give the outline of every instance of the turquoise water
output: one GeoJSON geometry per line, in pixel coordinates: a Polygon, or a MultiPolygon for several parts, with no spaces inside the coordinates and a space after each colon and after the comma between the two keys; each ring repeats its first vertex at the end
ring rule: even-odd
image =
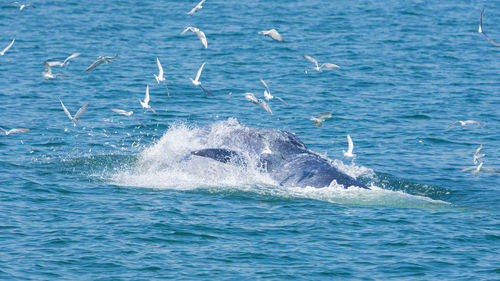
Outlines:
{"type": "Polygon", "coordinates": [[[500,2],[386,1],[206,1],[203,8],[190,17],[185,14],[197,3],[190,1],[35,1],[36,8],[27,8],[21,13],[11,4],[0,6],[0,50],[16,37],[15,45],[0,58],[0,126],[6,128],[27,127],[31,132],[0,137],[0,280],[43,280],[260,279],[407,279],[500,280],[500,175],[460,173],[460,169],[471,166],[475,149],[482,143],[486,166],[500,168],[500,82],[500,50],[477,32],[481,10],[484,6],[483,31],[500,42],[500,2]],[[203,141],[217,144],[217,134],[205,141],[196,137],[197,130],[211,124],[221,136],[231,135],[233,126],[277,128],[294,132],[311,150],[330,158],[338,168],[371,186],[373,190],[345,189],[334,185],[323,189],[282,187],[257,170],[232,169],[219,164],[210,167],[182,165],[176,160],[203,141]],[[282,97],[289,105],[271,99],[272,116],[244,99],[243,93],[252,92],[263,99],[261,77],[267,81],[273,95],[282,97]],[[46,81],[42,76],[45,60],[61,60],[75,52],[82,53],[65,68],[53,67],[53,72],[70,75],[46,81]],[[57,98],[61,98],[72,114],[87,102],[91,104],[75,127],[65,115],[57,98]],[[339,65],[339,69],[318,73],[302,54],[339,65]],[[154,79],[156,55],[162,62],[171,96],[154,79]],[[201,81],[216,97],[209,97],[188,81],[205,61],[201,81]],[[119,56],[114,63],[102,65],[90,72],[84,71],[98,56],[119,56]],[[353,162],[341,158],[347,146],[346,134],[352,135],[357,156],[353,162]],[[142,110],[139,103],[149,83],[152,106],[159,115],[142,110]],[[208,36],[208,50],[192,32],[179,35],[189,25],[200,28],[208,36]],[[256,32],[276,27],[286,41],[280,44],[256,32]],[[334,115],[319,128],[314,126],[308,117],[329,111],[334,115]],[[487,125],[446,128],[453,121],[475,119],[487,125]],[[110,108],[134,110],[134,117],[117,116],[110,108]]]}

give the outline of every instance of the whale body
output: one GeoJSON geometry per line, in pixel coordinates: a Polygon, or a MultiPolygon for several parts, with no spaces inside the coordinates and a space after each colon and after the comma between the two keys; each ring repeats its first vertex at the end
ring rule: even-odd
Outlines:
{"type": "MultiPolygon", "coordinates": [[[[290,132],[277,129],[245,127],[241,126],[232,130],[230,134],[221,135],[216,146],[197,150],[191,152],[191,157],[201,157],[208,158],[221,163],[240,166],[255,165],[263,172],[268,173],[280,186],[291,187],[314,187],[318,188],[327,187],[334,181],[346,188],[353,186],[370,189],[352,177],[338,170],[331,161],[308,149],[300,139],[290,132]],[[266,146],[265,142],[267,142],[271,151],[276,153],[262,153],[266,146]]],[[[214,134],[212,125],[200,129],[201,139],[205,135],[214,134]]]]}

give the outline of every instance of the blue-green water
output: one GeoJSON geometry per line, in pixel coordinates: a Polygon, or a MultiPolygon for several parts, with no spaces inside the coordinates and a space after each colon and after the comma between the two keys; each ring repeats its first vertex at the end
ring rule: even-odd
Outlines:
{"type": "Polygon", "coordinates": [[[0,137],[0,280],[43,280],[260,279],[407,279],[500,280],[500,175],[460,173],[460,169],[471,166],[474,150],[483,143],[485,166],[500,168],[500,50],[477,32],[481,10],[484,6],[483,31],[500,42],[500,1],[259,1],[207,0],[200,11],[191,16],[185,15],[197,1],[35,1],[36,8],[26,8],[22,13],[8,2],[0,7],[0,50],[16,37],[15,45],[0,58],[0,127],[29,127],[31,132],[0,137]],[[282,188],[257,170],[227,170],[223,167],[191,167],[171,160],[203,141],[217,144],[217,137],[201,141],[195,135],[201,126],[214,125],[220,135],[228,135],[238,121],[240,126],[277,128],[293,132],[312,150],[331,158],[337,167],[372,186],[372,190],[331,188],[282,188]],[[272,94],[283,98],[289,105],[270,100],[273,116],[245,100],[242,93],[253,92],[263,99],[261,77],[269,83],[272,94]],[[75,52],[83,53],[64,68],[53,67],[54,72],[70,75],[51,80],[43,80],[44,60],[61,60],[75,52]],[[60,107],[60,97],[72,113],[89,101],[90,105],[75,128],[60,107]],[[341,69],[318,73],[302,54],[339,65],[341,69]],[[200,80],[216,97],[209,97],[189,82],[203,62],[207,62],[200,80]],[[161,59],[171,96],[167,97],[165,85],[155,83],[156,55],[161,59]],[[148,83],[151,89],[151,104],[158,114],[142,111],[139,102],[148,83]],[[102,65],[90,72],[84,71],[98,56],[119,55],[114,63],[102,65]],[[353,136],[356,156],[354,163],[341,157],[347,146],[346,134],[353,136]],[[192,32],[179,35],[189,25],[200,28],[208,37],[208,50],[192,32]],[[285,37],[282,44],[256,33],[274,27],[285,37]],[[334,115],[318,129],[308,117],[329,111],[334,115]],[[445,128],[455,120],[480,120],[487,125],[445,128]],[[135,118],[116,115],[110,108],[133,110],[135,118]]]}

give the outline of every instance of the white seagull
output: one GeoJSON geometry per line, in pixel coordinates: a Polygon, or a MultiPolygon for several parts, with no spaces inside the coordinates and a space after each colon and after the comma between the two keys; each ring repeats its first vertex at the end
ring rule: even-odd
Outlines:
{"type": "Polygon", "coordinates": [[[470,167],[460,170],[462,172],[472,171],[474,175],[475,176],[476,176],[481,172],[493,173],[500,174],[500,170],[498,169],[493,168],[489,167],[483,167],[484,162],[480,162],[478,166],[474,166],[470,167]]]}
{"type": "Polygon", "coordinates": [[[194,80],[191,77],[190,79],[193,85],[198,86],[209,96],[214,96],[213,94],[202,86],[200,81],[199,81],[203,68],[206,63],[203,63],[201,67],[200,67],[194,80]]]}
{"type": "Polygon", "coordinates": [[[8,135],[12,133],[21,133],[30,131],[30,129],[26,128],[13,128],[9,130],[3,129],[5,128],[0,127],[0,130],[4,131],[6,136],[7,135],[8,135]]]}
{"type": "Polygon", "coordinates": [[[139,100],[142,107],[147,110],[151,110],[153,113],[157,114],[155,110],[149,105],[150,98],[149,91],[149,85],[147,85],[145,95],[144,101],[139,100]]]}
{"type": "MultiPolygon", "coordinates": [[[[156,59],[158,70],[158,75],[154,74],[153,74],[158,84],[160,84],[162,82],[166,81],[165,77],[164,76],[164,71],[162,66],[157,56],[156,59]]],[[[168,86],[166,86],[167,94],[169,96],[170,96],[169,89],[168,91],[168,86]]]]}
{"type": "Polygon", "coordinates": [[[92,70],[98,66],[104,63],[109,63],[113,62],[112,60],[117,58],[119,56],[117,55],[116,55],[112,57],[111,56],[107,56],[105,57],[99,56],[98,59],[87,68],[86,71],[88,71],[92,70]]]}
{"type": "Polygon", "coordinates": [[[280,34],[274,29],[270,29],[272,30],[267,30],[259,31],[258,34],[263,34],[265,36],[271,37],[273,39],[280,42],[284,42],[284,40],[280,34]]]}
{"type": "Polygon", "coordinates": [[[261,153],[261,155],[265,154],[269,154],[277,156],[284,160],[286,160],[284,156],[281,152],[277,151],[274,151],[270,149],[270,144],[267,138],[265,138],[262,134],[258,134],[258,136],[262,143],[264,147],[261,153]]]}
{"type": "Polygon", "coordinates": [[[355,154],[353,154],[353,149],[354,147],[353,142],[349,134],[347,135],[348,145],[348,149],[347,151],[343,151],[343,154],[345,158],[353,158],[357,155],[355,154]]]}
{"type": "Polygon", "coordinates": [[[1,55],[3,56],[5,53],[7,51],[11,48],[15,41],[15,37],[11,42],[4,50],[0,52],[0,56],[1,55]]]}
{"type": "Polygon", "coordinates": [[[74,58],[79,56],[81,54],[79,53],[74,53],[66,58],[63,62],[59,61],[49,61],[47,62],[49,66],[60,66],[62,67],[68,64],[69,64],[69,60],[73,59],[74,58]]]}
{"type": "Polygon", "coordinates": [[[259,80],[262,82],[266,89],[264,92],[264,96],[266,100],[269,100],[275,98],[282,102],[283,104],[287,105],[287,103],[281,98],[276,96],[272,96],[270,92],[269,88],[266,82],[262,79],[259,80]]]}
{"type": "Polygon", "coordinates": [[[320,67],[318,61],[310,56],[306,55],[303,55],[306,59],[314,63],[315,65],[315,70],[319,72],[322,72],[322,69],[330,70],[333,69],[339,69],[340,67],[338,65],[330,63],[323,63],[320,67]]]}
{"type": "Polygon", "coordinates": [[[207,40],[205,35],[203,31],[199,30],[198,28],[192,27],[188,27],[180,34],[182,35],[189,30],[190,30],[196,34],[201,41],[205,48],[208,48],[207,44],[207,40]]]}
{"type": "Polygon", "coordinates": [[[481,158],[485,156],[486,156],[486,154],[482,154],[480,153],[482,149],[482,145],[481,143],[480,147],[477,148],[474,154],[473,160],[474,164],[478,164],[477,163],[479,160],[481,158]]]}
{"type": "Polygon", "coordinates": [[[253,93],[252,93],[249,92],[244,94],[245,98],[249,101],[256,105],[260,106],[262,108],[267,112],[271,114],[273,114],[272,110],[271,109],[267,103],[263,100],[261,99],[257,99],[253,93]]]}
{"type": "Polygon", "coordinates": [[[197,4],[191,11],[187,13],[187,15],[191,15],[194,14],[194,13],[202,8],[203,8],[202,5],[206,0],[203,0],[197,4]]]}
{"type": "Polygon", "coordinates": [[[45,61],[44,65],[45,71],[41,73],[45,79],[53,79],[57,77],[57,76],[68,77],[68,75],[62,74],[54,74],[53,75],[52,70],[48,62],[46,61],[45,61]]]}
{"type": "Polygon", "coordinates": [[[19,9],[21,13],[25,8],[30,7],[36,8],[34,7],[36,6],[29,4],[21,4],[20,2],[16,1],[10,3],[16,5],[20,8],[19,9]]]}
{"type": "Polygon", "coordinates": [[[128,117],[132,116],[134,112],[132,111],[127,111],[119,109],[110,109],[114,112],[128,117]]]}
{"type": "Polygon", "coordinates": [[[473,120],[467,120],[463,121],[459,120],[449,125],[447,128],[448,129],[452,127],[457,124],[459,124],[463,126],[465,126],[469,124],[476,124],[482,126],[486,125],[482,122],[473,120]]]}
{"type": "Polygon", "coordinates": [[[316,127],[321,127],[323,122],[327,119],[330,118],[332,118],[332,114],[327,112],[325,113],[323,113],[316,117],[310,117],[310,120],[314,122],[314,125],[318,126],[316,127]]]}
{"type": "Polygon", "coordinates": [[[482,34],[493,44],[498,47],[500,47],[500,44],[495,41],[488,36],[483,30],[482,26],[482,22],[484,13],[484,8],[483,8],[481,13],[480,20],[480,24],[478,30],[478,32],[482,34]]]}
{"type": "Polygon", "coordinates": [[[64,111],[68,117],[73,123],[74,126],[76,126],[76,122],[78,121],[80,117],[86,110],[90,105],[90,103],[88,103],[80,108],[76,113],[74,117],[72,116],[66,107],[60,99],[59,100],[64,111]]]}

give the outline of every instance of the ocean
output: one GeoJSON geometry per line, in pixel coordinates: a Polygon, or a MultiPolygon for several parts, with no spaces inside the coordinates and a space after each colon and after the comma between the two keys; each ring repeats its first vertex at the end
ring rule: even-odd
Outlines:
{"type": "Polygon", "coordinates": [[[500,1],[234,1],[207,0],[194,15],[186,15],[198,2],[194,1],[53,1],[35,0],[23,11],[6,1],[0,8],[0,51],[15,38],[13,46],[0,57],[0,128],[30,128],[29,132],[0,135],[0,280],[155,280],[159,279],[336,280],[500,280],[500,174],[460,172],[473,164],[474,151],[482,144],[484,166],[500,170],[500,49],[478,32],[481,11],[484,7],[483,32],[500,43],[500,1]],[[281,186],[256,167],[238,168],[221,165],[191,165],[182,159],[194,149],[218,144],[221,137],[231,136],[236,128],[274,128],[292,132],[312,151],[328,159],[340,170],[369,186],[369,190],[332,184],[325,188],[281,186]],[[244,99],[247,91],[264,100],[262,78],[273,95],[286,101],[267,100],[273,115],[244,99]],[[74,53],[82,53],[65,67],[52,66],[52,72],[68,76],[43,79],[44,62],[64,59],[74,53]],[[319,72],[303,55],[337,65],[341,68],[319,72]],[[62,110],[60,99],[73,116],[84,104],[91,103],[75,126],[62,110]],[[200,81],[215,96],[209,97],[190,81],[205,62],[200,81]],[[119,56],[113,62],[85,71],[99,56],[119,56]],[[192,31],[180,34],[188,26],[200,28],[207,36],[207,49],[192,31]],[[353,138],[355,159],[344,159],[342,151],[347,149],[347,133],[353,138]],[[285,40],[279,43],[257,32],[275,28],[285,40]],[[329,111],[333,116],[317,128],[309,118],[329,111]],[[154,113],[140,107],[148,84],[154,113]],[[164,67],[166,81],[158,85],[153,75],[158,73],[156,56],[164,67]],[[197,133],[208,125],[217,131],[205,140],[197,133]],[[485,126],[475,124],[448,126],[459,120],[478,120],[485,126]],[[129,117],[117,114],[111,108],[135,112],[129,117]]]}

